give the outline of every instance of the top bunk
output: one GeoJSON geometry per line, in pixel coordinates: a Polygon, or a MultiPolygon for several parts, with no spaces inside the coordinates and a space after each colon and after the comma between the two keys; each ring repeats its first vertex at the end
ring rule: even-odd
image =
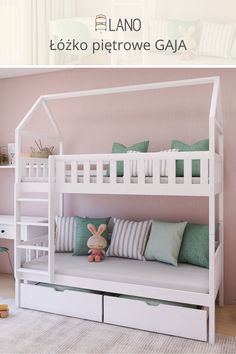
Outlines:
{"type": "Polygon", "coordinates": [[[16,129],[16,182],[21,184],[22,192],[49,192],[51,187],[59,193],[108,194],[139,195],[165,195],[188,196],[206,196],[221,193],[223,186],[223,123],[220,93],[220,81],[219,77],[204,78],[162,82],[129,86],[105,88],[92,90],[45,95],[40,97],[16,129]],[[177,151],[165,152],[136,153],[130,152],[123,154],[89,154],[65,155],[63,136],[48,105],[52,101],[63,101],[67,99],[79,99],[83,97],[119,94],[134,92],[146,92],[162,89],[195,86],[212,85],[212,91],[209,116],[209,151],[195,151],[181,152],[177,151]],[[26,129],[35,111],[39,106],[43,108],[54,131],[54,136],[47,136],[58,142],[59,148],[59,154],[45,159],[26,157],[22,155],[22,139],[25,137],[42,138],[41,132],[30,131],[26,129]],[[177,172],[177,164],[182,164],[182,173],[177,172]],[[118,173],[118,166],[122,166],[122,173],[118,173]],[[198,172],[194,171],[194,164],[198,166],[198,172]]]}
{"type": "Polygon", "coordinates": [[[215,173],[211,178],[209,173],[210,159],[210,155],[208,151],[201,152],[168,152],[146,153],[106,154],[100,154],[62,155],[52,156],[48,159],[22,159],[22,172],[21,187],[24,192],[32,192],[37,191],[48,192],[50,188],[55,187],[56,192],[61,193],[100,194],[146,195],[206,196],[209,196],[211,189],[211,179],[214,184],[215,194],[220,193],[222,189],[221,179],[222,159],[218,154],[214,154],[215,173]],[[176,169],[178,163],[182,164],[182,172],[176,169]],[[194,170],[194,163],[197,162],[199,171],[194,170]],[[119,170],[120,164],[122,164],[122,171],[119,170]]]}

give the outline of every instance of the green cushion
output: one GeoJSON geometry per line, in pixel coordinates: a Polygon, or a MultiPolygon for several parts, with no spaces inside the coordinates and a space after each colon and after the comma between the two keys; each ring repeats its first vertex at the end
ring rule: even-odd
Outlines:
{"type": "MultiPolygon", "coordinates": [[[[91,223],[95,225],[96,229],[102,224],[104,224],[108,225],[110,218],[88,218],[76,217],[76,232],[75,247],[74,251],[73,256],[84,256],[88,255],[89,248],[87,247],[87,243],[88,239],[92,236],[90,232],[87,228],[87,225],[91,223]]],[[[107,241],[108,243],[108,230],[106,229],[103,233],[102,235],[107,241]]]]}
{"type": "Polygon", "coordinates": [[[171,264],[177,267],[177,262],[183,236],[184,230],[186,226],[187,222],[172,223],[166,222],[157,221],[153,221],[150,236],[148,241],[144,255],[147,260],[155,260],[171,264]]]}
{"type": "Polygon", "coordinates": [[[5,247],[0,247],[0,253],[5,253],[9,252],[9,249],[5,247]]]}
{"type": "MultiPolygon", "coordinates": [[[[196,224],[188,223],[185,229],[182,243],[179,255],[178,261],[181,263],[187,263],[199,266],[206,268],[209,268],[209,224],[196,224]]],[[[216,225],[216,231],[217,233],[220,225],[216,225]]]]}
{"type": "MultiPolygon", "coordinates": [[[[125,145],[118,143],[114,143],[112,149],[112,153],[126,153],[129,151],[143,152],[144,153],[148,151],[149,143],[149,141],[145,141],[133,145],[129,147],[126,147],[125,145]]],[[[123,177],[124,171],[124,164],[122,161],[118,161],[120,162],[117,162],[117,176],[119,177],[123,177]]],[[[108,178],[110,175],[110,169],[108,169],[107,174],[108,178]]]]}
{"type": "MultiPolygon", "coordinates": [[[[171,145],[171,149],[177,149],[181,152],[194,151],[208,151],[209,149],[209,139],[205,139],[197,142],[191,145],[183,143],[183,142],[177,140],[173,140],[171,145]]],[[[193,160],[192,165],[192,177],[200,177],[200,160],[193,160]]],[[[179,177],[183,177],[184,175],[184,163],[182,160],[178,160],[177,162],[176,160],[176,176],[179,177]]]]}

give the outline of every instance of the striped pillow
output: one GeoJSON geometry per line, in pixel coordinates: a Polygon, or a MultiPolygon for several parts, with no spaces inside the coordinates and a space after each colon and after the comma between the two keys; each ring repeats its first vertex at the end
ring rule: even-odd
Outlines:
{"type": "Polygon", "coordinates": [[[151,221],[144,221],[138,222],[114,218],[114,226],[112,234],[111,243],[107,252],[107,256],[111,256],[142,260],[144,260],[143,254],[144,252],[150,227],[151,225],[151,221]]]}
{"type": "Polygon", "coordinates": [[[161,20],[163,19],[153,20],[151,19],[149,22],[149,39],[151,40],[159,38],[160,39],[166,40],[170,39],[171,32],[170,29],[170,21],[168,20],[161,20]]]}
{"type": "Polygon", "coordinates": [[[197,53],[198,55],[209,56],[220,57],[225,58],[229,58],[233,40],[235,33],[235,24],[231,23],[232,24],[224,24],[204,22],[202,27],[202,31],[199,45],[197,53]]]}
{"type": "Polygon", "coordinates": [[[73,252],[75,240],[76,230],[76,226],[75,217],[64,217],[56,216],[56,245],[55,243],[56,252],[73,252]]]}

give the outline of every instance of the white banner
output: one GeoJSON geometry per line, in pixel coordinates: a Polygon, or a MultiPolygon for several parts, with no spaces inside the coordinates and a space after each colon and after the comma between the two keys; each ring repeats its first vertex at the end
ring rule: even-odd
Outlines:
{"type": "Polygon", "coordinates": [[[182,0],[131,0],[127,1],[115,0],[86,1],[78,0],[0,0],[0,65],[40,65],[44,64],[59,65],[166,65],[190,66],[201,65],[236,65],[236,0],[182,0]]]}

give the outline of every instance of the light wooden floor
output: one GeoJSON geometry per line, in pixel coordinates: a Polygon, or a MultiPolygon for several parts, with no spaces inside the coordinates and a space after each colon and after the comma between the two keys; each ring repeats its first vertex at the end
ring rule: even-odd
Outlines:
{"type": "MultiPolygon", "coordinates": [[[[236,305],[227,305],[222,308],[217,307],[216,316],[216,330],[218,334],[220,334],[232,336],[236,336],[236,305]]],[[[10,298],[14,297],[14,280],[12,275],[4,274],[0,274],[0,297],[6,298],[10,298]]]]}

